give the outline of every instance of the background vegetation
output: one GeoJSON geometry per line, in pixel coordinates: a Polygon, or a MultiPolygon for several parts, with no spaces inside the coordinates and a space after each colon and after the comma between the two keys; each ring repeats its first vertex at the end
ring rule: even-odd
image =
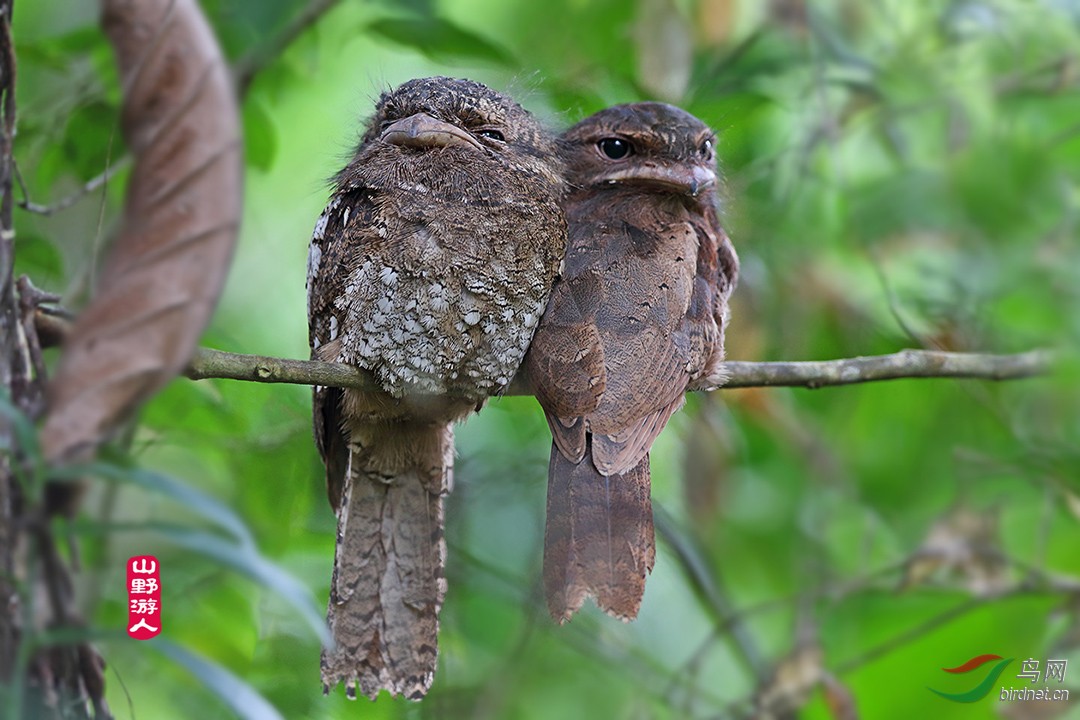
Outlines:
{"type": "MultiPolygon", "coordinates": [[[[126,619],[123,559],[150,552],[163,561],[163,638],[230,671],[290,718],[825,718],[1080,717],[1064,703],[948,703],[927,690],[965,691],[976,681],[940,671],[984,652],[1018,658],[997,684],[1020,687],[1019,660],[1080,657],[1080,367],[1068,360],[1054,378],[1005,383],[912,380],[820,390],[745,390],[696,395],[661,438],[652,461],[661,548],[638,621],[625,625],[589,609],[563,628],[548,620],[539,587],[548,433],[532,398],[497,400],[460,429],[455,491],[448,510],[450,592],[442,616],[440,667],[431,696],[421,704],[321,697],[318,640],[297,604],[321,613],[328,590],[335,528],[311,435],[307,389],[223,381],[175,381],[143,414],[130,451],[138,464],[206,494],[183,502],[124,482],[93,487],[76,531],[82,544],[81,604],[94,627],[119,630],[126,619]],[[235,511],[251,533],[223,534],[206,522],[212,498],[235,511]],[[284,587],[267,557],[309,589],[284,587]]],[[[726,176],[726,223],[744,262],[728,344],[732,359],[825,359],[917,347],[1004,352],[1075,346],[1080,334],[1080,5],[1074,0],[845,0],[753,2],[746,0],[427,0],[305,3],[301,0],[206,0],[203,5],[237,67],[256,72],[243,102],[248,173],[243,233],[223,302],[203,344],[237,352],[306,358],[304,279],[307,239],[327,196],[325,180],[342,165],[378,92],[412,77],[436,74],[471,77],[507,91],[558,128],[610,104],[651,98],[677,102],[715,127],[726,176]],[[305,8],[329,9],[285,47],[276,41],[305,8]]],[[[36,0],[15,7],[20,123],[15,155],[31,202],[57,204],[125,157],[117,115],[121,89],[92,3],[36,0]]],[[[60,212],[17,214],[17,269],[77,307],[117,218],[125,176],[123,163],[109,182],[60,212]]],[[[119,718],[212,718],[232,715],[204,674],[190,674],[147,643],[104,643],[110,705],[119,718]]],[[[1079,662],[1067,672],[1065,687],[1080,688],[1079,662]]]]}

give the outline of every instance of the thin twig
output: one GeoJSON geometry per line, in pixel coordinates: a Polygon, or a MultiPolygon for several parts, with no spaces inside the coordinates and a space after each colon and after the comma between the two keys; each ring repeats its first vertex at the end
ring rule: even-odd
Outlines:
{"type": "Polygon", "coordinates": [[[888,308],[894,320],[903,332],[912,341],[923,346],[927,344],[925,340],[907,321],[900,309],[900,302],[884,269],[879,252],[875,249],[871,249],[869,253],[872,266],[887,300],[888,308]]]}
{"type": "Polygon", "coordinates": [[[326,13],[340,3],[340,0],[311,0],[306,7],[295,16],[280,32],[252,50],[238,60],[233,66],[233,75],[238,95],[242,97],[246,94],[255,76],[277,59],[289,45],[319,20],[326,13]]]}
{"type": "Polygon", "coordinates": [[[43,205],[32,202],[29,198],[28,191],[16,164],[15,169],[15,175],[25,199],[17,202],[18,207],[32,213],[47,216],[63,211],[74,205],[87,195],[103,187],[118,173],[132,163],[130,155],[125,155],[108,165],[104,171],[87,182],[73,193],[49,205],[43,205]]]}
{"type": "MultiPolygon", "coordinates": [[[[724,362],[722,374],[701,379],[690,388],[694,391],[708,391],[719,387],[734,388],[781,386],[797,386],[810,388],[906,378],[976,378],[990,380],[1009,380],[1026,378],[1049,373],[1055,355],[1045,349],[1016,354],[985,354],[914,350],[904,350],[894,354],[821,361],[781,362],[724,362]]],[[[201,347],[184,374],[194,380],[217,378],[273,383],[284,383],[375,390],[380,388],[371,374],[359,368],[343,364],[230,353],[201,347]]],[[[510,386],[504,395],[530,395],[527,383],[519,376],[510,386]]]]}
{"type": "Polygon", "coordinates": [[[836,665],[832,670],[838,675],[845,674],[870,663],[886,655],[899,648],[907,645],[937,629],[970,612],[987,604],[986,598],[971,598],[932,617],[920,624],[910,628],[875,646],[864,652],[836,665]]]}
{"type": "Polygon", "coordinates": [[[689,546],[685,538],[676,530],[677,524],[661,506],[654,504],[654,518],[657,532],[672,550],[689,577],[698,590],[714,617],[716,628],[729,633],[733,642],[733,647],[756,683],[760,684],[766,679],[768,670],[757,644],[741,616],[735,609],[728,596],[719,573],[716,568],[703,568],[699,553],[689,546]]]}

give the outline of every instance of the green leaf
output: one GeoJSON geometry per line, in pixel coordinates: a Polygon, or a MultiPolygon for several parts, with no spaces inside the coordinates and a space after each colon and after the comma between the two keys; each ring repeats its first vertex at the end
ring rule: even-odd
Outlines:
{"type": "Polygon", "coordinates": [[[253,546],[233,544],[214,534],[196,530],[169,527],[155,529],[158,533],[177,545],[215,560],[241,573],[275,593],[291,605],[314,632],[325,646],[330,645],[330,636],[323,617],[307,588],[288,572],[263,557],[253,546]]]}
{"type": "Polygon", "coordinates": [[[430,15],[433,11],[434,0],[380,0],[380,4],[398,10],[406,9],[412,12],[423,15],[430,15]]]}
{"type": "Polygon", "coordinates": [[[62,286],[64,279],[64,263],[63,258],[56,245],[34,232],[17,234],[16,245],[16,256],[15,275],[29,274],[39,286],[48,287],[49,283],[62,286]]]}
{"type": "Polygon", "coordinates": [[[241,718],[245,720],[283,720],[283,716],[261,695],[249,685],[223,667],[189,651],[178,645],[159,637],[144,644],[186,669],[206,687],[212,691],[241,718]]]}
{"type": "Polygon", "coordinates": [[[76,108],[68,120],[65,134],[60,147],[68,166],[80,180],[87,181],[103,172],[113,160],[123,155],[124,145],[119,128],[119,109],[105,99],[94,98],[76,108]]]}
{"type": "Polygon", "coordinates": [[[58,36],[45,39],[37,38],[32,42],[16,42],[16,55],[20,61],[29,60],[42,66],[58,72],[70,72],[72,57],[88,54],[104,42],[100,29],[95,25],[88,25],[58,36]]]}
{"type": "Polygon", "coordinates": [[[129,638],[125,630],[108,629],[89,627],[56,627],[27,635],[27,641],[33,650],[58,646],[67,646],[86,643],[101,643],[113,641],[128,642],[129,638]]]}
{"type": "Polygon", "coordinates": [[[50,476],[54,479],[71,479],[90,475],[117,482],[127,483],[170,497],[230,534],[232,538],[224,538],[214,533],[179,525],[139,525],[138,529],[150,529],[179,546],[199,553],[243,574],[276,593],[297,610],[305,621],[324,644],[329,643],[329,634],[322,616],[306,587],[295,578],[260,554],[247,527],[233,511],[209,495],[165,475],[137,468],[128,468],[112,464],[99,463],[59,468],[50,476]]]}
{"type": "Polygon", "coordinates": [[[449,63],[462,60],[489,62],[501,66],[511,67],[517,64],[506,51],[480,36],[443,19],[435,18],[417,19],[389,19],[377,20],[368,26],[369,31],[395,43],[417,50],[434,61],[449,63]]]}
{"type": "Polygon", "coordinates": [[[255,97],[250,97],[245,103],[243,109],[243,117],[245,148],[245,153],[248,163],[260,170],[265,172],[270,170],[277,154],[278,146],[278,135],[274,121],[262,102],[255,97]]]}
{"type": "Polygon", "coordinates": [[[242,545],[254,547],[254,540],[247,526],[232,510],[215,498],[189,485],[162,474],[139,468],[131,468],[105,463],[97,463],[88,465],[65,468],[54,473],[55,478],[93,476],[112,481],[131,484],[148,491],[157,493],[173,499],[230,534],[242,545]]]}

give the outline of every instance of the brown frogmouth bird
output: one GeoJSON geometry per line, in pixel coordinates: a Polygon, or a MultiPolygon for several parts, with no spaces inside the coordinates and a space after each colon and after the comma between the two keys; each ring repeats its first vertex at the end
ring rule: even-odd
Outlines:
{"type": "Polygon", "coordinates": [[[714,133],[696,117],[667,104],[641,103],[607,108],[572,127],[562,136],[570,193],[564,205],[569,233],[565,264],[526,360],[528,375],[549,422],[554,441],[550,457],[544,560],[544,587],[549,610],[558,622],[568,620],[590,595],[609,614],[627,620],[636,617],[655,556],[648,451],[695,379],[717,373],[723,356],[729,297],[737,281],[738,257],[719,222],[714,133]]]}
{"type": "Polygon", "coordinates": [[[453,424],[506,387],[517,371],[542,314],[565,247],[566,229],[560,205],[564,184],[555,142],[529,113],[508,98],[476,82],[445,78],[413,80],[382,96],[351,160],[335,179],[333,196],[315,227],[309,251],[308,290],[310,341],[313,358],[364,367],[377,380],[379,390],[363,391],[318,387],[313,392],[316,443],[324,460],[330,501],[339,518],[328,622],[337,647],[322,654],[322,679],[326,690],[343,681],[351,698],[358,691],[374,699],[381,689],[419,700],[431,685],[436,664],[438,616],[446,589],[442,502],[452,486],[453,424]]]}

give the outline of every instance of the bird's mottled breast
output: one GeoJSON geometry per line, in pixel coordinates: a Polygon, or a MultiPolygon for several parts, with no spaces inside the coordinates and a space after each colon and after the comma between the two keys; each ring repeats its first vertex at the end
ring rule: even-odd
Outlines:
{"type": "Polygon", "coordinates": [[[309,274],[314,278],[328,272],[340,278],[323,313],[326,319],[312,338],[313,347],[340,339],[338,360],[372,370],[390,395],[422,394],[453,395],[478,400],[505,389],[515,374],[544,309],[564,245],[565,227],[558,204],[560,185],[542,174],[518,173],[496,166],[487,172],[465,154],[444,166],[434,163],[387,174],[377,163],[371,172],[351,178],[336,194],[316,226],[309,257],[309,274]]]}

